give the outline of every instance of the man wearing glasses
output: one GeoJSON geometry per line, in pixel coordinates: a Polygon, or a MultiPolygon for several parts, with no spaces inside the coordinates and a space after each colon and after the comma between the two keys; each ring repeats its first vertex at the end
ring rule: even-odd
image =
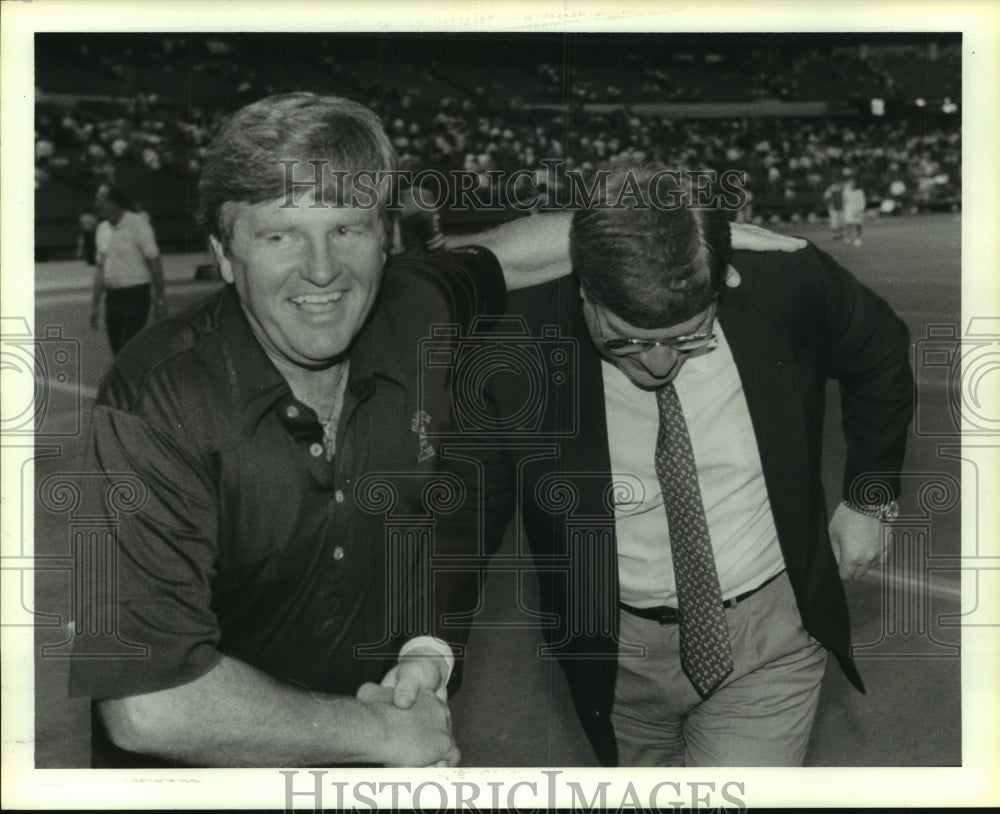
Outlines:
{"type": "MultiPolygon", "coordinates": [[[[913,394],[906,327],[887,304],[826,255],[811,246],[794,253],[732,251],[725,212],[662,204],[662,167],[620,167],[591,206],[574,214],[570,243],[574,276],[517,292],[509,298],[508,313],[522,315],[532,336],[549,338],[558,322],[561,340],[575,340],[576,357],[569,365],[557,353],[544,353],[548,390],[538,423],[524,443],[505,439],[511,487],[517,490],[521,519],[538,567],[542,614],[554,614],[540,657],[559,657],[581,719],[600,760],[607,765],[800,765],[803,761],[829,651],[858,690],[864,687],[850,656],[850,629],[842,579],[857,579],[884,558],[880,524],[893,518],[913,394]],[[839,380],[847,452],[840,502],[829,525],[820,468],[826,380],[839,380]]],[[[493,376],[491,395],[500,416],[514,416],[532,395],[532,376],[513,374],[493,376]]]]}

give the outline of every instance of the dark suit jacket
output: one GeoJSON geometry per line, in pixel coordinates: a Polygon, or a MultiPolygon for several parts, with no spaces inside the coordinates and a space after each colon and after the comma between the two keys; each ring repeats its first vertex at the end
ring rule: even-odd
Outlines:
{"type": "MultiPolygon", "coordinates": [[[[736,253],[732,263],[742,274],[742,284],[723,291],[718,314],[738,367],[756,436],[782,553],[806,629],[835,655],[850,681],[863,692],[862,681],[850,656],[850,632],[846,601],[828,535],[826,502],[820,474],[826,380],[839,379],[847,450],[843,487],[845,498],[857,478],[881,472],[886,503],[899,489],[898,471],[913,407],[908,330],[886,303],[825,254],[811,247],[794,253],[736,253]]],[[[554,614],[555,622],[546,632],[545,655],[560,658],[581,720],[599,758],[607,765],[617,762],[614,736],[609,720],[617,662],[617,608],[619,593],[613,493],[628,484],[611,482],[601,361],[586,331],[576,279],[572,277],[510,294],[507,314],[523,316],[535,345],[524,344],[536,360],[522,372],[498,372],[488,380],[499,418],[513,428],[504,439],[509,488],[516,490],[520,516],[538,569],[542,613],[554,614]]],[[[506,518],[499,515],[486,521],[502,528],[506,518]]]]}

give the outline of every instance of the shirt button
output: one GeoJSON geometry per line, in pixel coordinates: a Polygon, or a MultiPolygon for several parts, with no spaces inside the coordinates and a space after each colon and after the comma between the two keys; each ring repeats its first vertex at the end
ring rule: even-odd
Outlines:
{"type": "Polygon", "coordinates": [[[342,560],[345,555],[344,549],[339,546],[334,549],[333,554],[334,560],[342,560]]]}
{"type": "Polygon", "coordinates": [[[344,503],[345,498],[343,492],[338,489],[335,493],[334,498],[335,502],[339,504],[344,503]]]}
{"type": "Polygon", "coordinates": [[[299,410],[295,405],[291,405],[286,408],[286,416],[293,419],[299,417],[299,410]]]}
{"type": "Polygon", "coordinates": [[[314,457],[318,457],[323,454],[324,449],[321,443],[313,443],[309,449],[310,454],[314,457]]]}

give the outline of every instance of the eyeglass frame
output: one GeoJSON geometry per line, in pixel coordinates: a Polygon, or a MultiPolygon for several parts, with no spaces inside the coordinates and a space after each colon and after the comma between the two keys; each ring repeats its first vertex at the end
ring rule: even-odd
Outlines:
{"type": "MultiPolygon", "coordinates": [[[[717,337],[715,331],[698,332],[659,339],[642,339],[634,337],[608,337],[604,330],[601,316],[596,305],[587,301],[593,312],[603,346],[611,355],[621,358],[639,355],[659,347],[667,347],[679,354],[689,354],[704,348],[715,349],[717,337]],[[690,347],[680,347],[691,343],[696,343],[690,347]]],[[[713,302],[710,308],[712,313],[710,319],[714,321],[717,302],[713,302]]]]}

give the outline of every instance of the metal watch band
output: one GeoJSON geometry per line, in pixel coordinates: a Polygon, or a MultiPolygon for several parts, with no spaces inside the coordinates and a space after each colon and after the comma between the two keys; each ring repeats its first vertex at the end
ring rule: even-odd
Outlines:
{"type": "Polygon", "coordinates": [[[877,519],[883,522],[891,522],[897,518],[899,514],[899,510],[898,503],[894,500],[886,504],[861,504],[852,502],[845,499],[840,501],[848,508],[854,511],[877,519]]]}

